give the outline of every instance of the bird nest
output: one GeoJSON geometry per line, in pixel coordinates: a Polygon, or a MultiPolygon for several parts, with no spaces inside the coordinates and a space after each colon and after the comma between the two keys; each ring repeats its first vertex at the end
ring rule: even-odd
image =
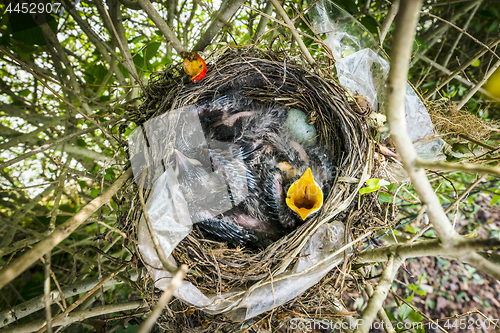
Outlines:
{"type": "MultiPolygon", "coordinates": [[[[173,249],[172,256],[178,264],[187,264],[190,270],[186,279],[204,293],[211,294],[247,290],[259,283],[272,281],[286,273],[295,264],[309,239],[322,225],[335,221],[346,221],[351,209],[356,208],[358,217],[360,207],[358,191],[372,171],[373,148],[369,139],[369,131],[366,121],[366,109],[360,107],[336,81],[311,72],[294,62],[290,56],[269,52],[254,48],[228,48],[213,57],[209,64],[206,77],[198,83],[192,83],[179,66],[172,66],[165,71],[151,76],[140,110],[129,113],[129,118],[139,126],[150,120],[176,109],[224,96],[229,91],[238,91],[242,96],[267,106],[278,105],[300,109],[307,115],[307,121],[317,129],[317,143],[329,147],[333,164],[337,170],[330,192],[326,194],[320,213],[264,249],[237,247],[206,237],[193,224],[193,230],[173,249]]],[[[144,212],[137,195],[133,204],[133,220],[138,221],[144,212]]],[[[364,219],[360,218],[346,233],[344,244],[348,243],[353,231],[361,232],[365,227],[359,225],[364,219]]],[[[145,190],[145,199],[152,191],[145,190]]]]}

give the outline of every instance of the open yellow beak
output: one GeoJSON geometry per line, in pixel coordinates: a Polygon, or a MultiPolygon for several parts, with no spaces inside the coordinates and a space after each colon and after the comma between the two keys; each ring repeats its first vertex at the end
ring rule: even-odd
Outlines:
{"type": "Polygon", "coordinates": [[[319,210],[323,203],[323,194],[321,189],[314,179],[310,168],[308,168],[302,176],[291,185],[287,193],[286,204],[304,220],[310,215],[319,210]]]}

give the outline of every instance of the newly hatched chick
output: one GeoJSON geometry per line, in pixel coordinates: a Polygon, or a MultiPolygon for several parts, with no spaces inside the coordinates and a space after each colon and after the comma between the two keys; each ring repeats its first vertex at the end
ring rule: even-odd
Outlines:
{"type": "Polygon", "coordinates": [[[197,147],[190,138],[200,136],[186,131],[182,133],[182,139],[176,138],[176,171],[193,219],[203,233],[235,245],[265,247],[319,212],[325,199],[331,188],[335,173],[327,149],[316,145],[301,144],[291,139],[289,131],[284,124],[287,118],[287,109],[279,105],[266,105],[235,95],[230,95],[211,101],[200,102],[197,112],[207,143],[206,147],[197,147]]]}

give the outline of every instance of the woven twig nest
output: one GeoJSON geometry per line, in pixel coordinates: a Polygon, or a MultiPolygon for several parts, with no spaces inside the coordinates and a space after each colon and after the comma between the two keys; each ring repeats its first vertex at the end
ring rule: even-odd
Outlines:
{"type": "MultiPolygon", "coordinates": [[[[310,72],[295,63],[288,57],[252,48],[238,49],[226,48],[208,69],[207,76],[197,84],[190,82],[179,66],[170,68],[165,72],[152,75],[144,102],[138,113],[131,114],[130,118],[139,125],[173,110],[221,97],[230,91],[237,91],[243,96],[266,106],[278,104],[299,109],[306,113],[309,124],[314,124],[317,131],[317,143],[331,150],[332,163],[338,170],[330,192],[326,194],[320,213],[265,249],[259,250],[229,246],[222,242],[204,238],[195,228],[172,252],[172,256],[178,264],[187,264],[191,269],[186,279],[204,294],[236,295],[233,301],[244,299],[246,293],[259,291],[259,287],[270,283],[271,290],[275,284],[293,274],[295,283],[300,281],[301,276],[307,276],[307,272],[290,273],[311,237],[325,225],[334,221],[341,226],[347,209],[357,202],[359,189],[368,178],[372,168],[372,148],[369,142],[369,131],[363,109],[358,107],[339,84],[334,79],[326,79],[310,72]]],[[[217,313],[232,310],[237,311],[231,317],[237,320],[249,318],[247,314],[241,315],[241,308],[235,310],[231,298],[222,297],[217,305],[204,310],[210,313],[217,313]]],[[[155,152],[166,153],[169,138],[149,143],[155,152]]],[[[134,217],[138,220],[142,213],[141,205],[136,197],[134,217]]],[[[325,273],[304,284],[317,283],[325,273]]],[[[143,162],[151,169],[154,157],[143,162]]],[[[148,181],[154,181],[157,175],[151,174],[148,181]]]]}

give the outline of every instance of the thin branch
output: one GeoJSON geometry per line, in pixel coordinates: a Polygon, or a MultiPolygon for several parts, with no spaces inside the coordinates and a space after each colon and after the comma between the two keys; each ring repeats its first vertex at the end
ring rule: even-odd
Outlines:
{"type": "Polygon", "coordinates": [[[438,239],[426,241],[422,241],[417,243],[402,243],[396,244],[382,248],[378,248],[364,251],[359,254],[356,260],[357,263],[369,263],[387,261],[390,255],[395,254],[404,259],[426,256],[440,256],[449,258],[458,259],[466,253],[473,251],[496,248],[494,247],[500,247],[500,240],[495,238],[482,239],[476,238],[462,238],[450,246],[449,244],[444,244],[438,239]]]}
{"type": "MultiPolygon", "coordinates": [[[[43,296],[39,296],[23,303],[15,306],[10,310],[6,310],[0,313],[0,328],[1,328],[42,309],[44,306],[43,296]]],[[[52,290],[50,299],[51,304],[62,299],[63,296],[67,298],[87,292],[100,282],[97,278],[92,278],[76,282],[76,283],[61,288],[61,290],[52,290]]],[[[103,287],[108,288],[125,283],[120,277],[116,277],[106,282],[103,287]]],[[[139,276],[136,271],[132,271],[130,278],[133,281],[137,280],[139,276]]],[[[38,330],[41,326],[40,326],[32,331],[38,330]]]]}
{"type": "MultiPolygon", "coordinates": [[[[200,38],[196,44],[193,48],[194,52],[202,51],[211,43],[213,39],[219,32],[222,28],[230,23],[231,19],[235,13],[239,10],[240,6],[246,1],[244,0],[225,0],[221,5],[218,11],[214,16],[209,26],[200,38]]],[[[138,0],[141,1],[146,1],[144,0],[138,0]]]]}
{"type": "Polygon", "coordinates": [[[417,155],[407,131],[405,116],[405,100],[406,84],[412,47],[421,1],[403,1],[400,6],[400,10],[396,19],[396,29],[393,36],[393,42],[391,62],[389,77],[387,82],[388,102],[387,114],[390,125],[390,132],[403,164],[422,203],[426,204],[428,215],[439,237],[444,241],[457,239],[459,236],[445,214],[438,198],[428,180],[424,170],[415,168],[415,163],[417,155]]]}
{"type": "Polygon", "coordinates": [[[492,167],[488,166],[483,166],[470,163],[456,163],[436,161],[427,161],[419,159],[416,159],[414,163],[415,167],[428,169],[435,170],[460,171],[462,172],[492,175],[500,178],[500,167],[496,166],[492,167]]]}
{"type": "Polygon", "coordinates": [[[161,246],[154,230],[147,211],[146,206],[143,195],[144,184],[147,171],[144,169],[141,179],[139,187],[139,197],[142,208],[142,212],[144,216],[149,233],[155,249],[157,255],[164,269],[171,273],[175,273],[177,270],[177,268],[169,266],[167,258],[161,246]]]}
{"type": "MultiPolygon", "coordinates": [[[[72,323],[79,322],[89,318],[100,316],[111,313],[133,310],[139,310],[147,307],[147,303],[143,301],[131,301],[133,302],[110,304],[103,306],[99,306],[79,311],[72,312],[66,317],[54,324],[54,326],[66,326],[72,323]]],[[[45,324],[45,320],[39,320],[26,324],[14,326],[3,330],[2,333],[29,333],[37,331],[45,324]]]]}
{"type": "Polygon", "coordinates": [[[422,11],[421,14],[429,16],[442,21],[448,24],[461,32],[470,38],[475,42],[485,48],[492,53],[493,56],[499,59],[500,59],[500,56],[495,53],[491,48],[473,36],[468,33],[464,30],[450,22],[447,21],[437,16],[427,12],[422,11]]]}
{"type": "Polygon", "coordinates": [[[458,258],[466,262],[470,265],[499,281],[500,281],[500,265],[493,262],[484,257],[480,254],[473,251],[467,251],[458,258]]]}
{"type": "MultiPolygon", "coordinates": [[[[460,33],[454,40],[452,47],[449,49],[444,61],[443,62],[443,66],[445,67],[448,65],[449,61],[463,35],[462,31],[460,33]]],[[[468,16],[466,21],[463,27],[463,30],[466,31],[472,19],[475,15],[481,4],[479,1],[472,11],[468,16]]]]}
{"type": "Polygon", "coordinates": [[[490,77],[500,66],[500,60],[498,60],[490,69],[484,76],[482,80],[475,85],[474,88],[469,91],[466,96],[463,97],[463,98],[457,106],[457,110],[459,110],[468,102],[470,98],[472,98],[475,93],[485,84],[490,77]]]}
{"type": "MultiPolygon", "coordinates": [[[[89,297],[97,291],[100,287],[104,285],[104,283],[108,281],[117,275],[121,271],[128,265],[124,265],[101,281],[88,292],[70,305],[65,311],[54,318],[50,324],[48,323],[46,324],[52,325],[56,323],[60,320],[66,316],[73,310],[77,307],[89,297]]],[[[36,332],[39,333],[43,333],[49,325],[45,325],[36,332]]]]}
{"type": "Polygon", "coordinates": [[[295,40],[298,44],[304,56],[309,64],[309,65],[314,66],[315,62],[304,43],[299,34],[294,26],[294,24],[288,16],[286,12],[278,1],[279,0],[270,0],[270,1],[274,6],[279,14],[290,28],[291,33],[295,40]]]}
{"type": "Polygon", "coordinates": [[[160,316],[168,302],[172,296],[174,291],[178,289],[182,284],[182,282],[187,273],[188,269],[187,265],[183,264],[174,276],[171,281],[171,283],[167,289],[165,290],[147,319],[141,324],[138,330],[138,333],[146,333],[150,331],[153,326],[156,322],[157,318],[160,316]]]}
{"type": "MultiPolygon", "coordinates": [[[[383,307],[381,307],[378,311],[378,315],[383,327],[387,333],[396,333],[392,324],[385,311],[383,307]]],[[[366,284],[365,283],[366,291],[369,297],[372,297],[374,290],[372,285],[368,282],[366,284]]]]}
{"type": "MultiPolygon", "coordinates": [[[[127,41],[125,37],[125,33],[122,29],[124,39],[123,43],[114,25],[115,21],[111,19],[105,5],[102,0],[100,0],[101,7],[109,21],[110,22],[111,30],[115,36],[118,43],[120,49],[125,57],[125,59],[129,66],[136,81],[141,87],[146,95],[147,95],[146,91],[139,76],[137,72],[134,64],[132,60],[130,50],[128,47],[127,41]]],[[[117,15],[121,15],[120,11],[117,15]]],[[[117,25],[121,24],[121,20],[117,25]]],[[[123,26],[120,27],[123,28],[123,26]]]]}
{"type": "Polygon", "coordinates": [[[392,285],[392,282],[399,268],[404,260],[398,257],[391,255],[379,281],[379,282],[370,298],[367,306],[363,312],[361,319],[361,324],[357,328],[354,333],[368,333],[373,321],[377,315],[377,312],[383,307],[383,303],[387,296],[388,292],[392,285]]]}
{"type": "MultiPolygon", "coordinates": [[[[119,142],[121,141],[106,129],[105,129],[98,123],[88,115],[64,98],[51,87],[40,78],[36,72],[25,63],[12,55],[9,51],[6,50],[2,47],[0,47],[0,52],[1,52],[7,55],[17,62],[18,62],[20,67],[26,70],[36,78],[48,89],[57,97],[66,104],[81,115],[87,120],[96,126],[105,134],[109,136],[119,142]]],[[[82,103],[83,106],[87,104],[82,103]]]]}
{"type": "Polygon", "coordinates": [[[44,265],[44,301],[46,318],[47,326],[46,328],[48,333],[53,333],[52,326],[51,302],[50,297],[50,284],[51,256],[50,252],[44,256],[45,260],[44,265]]]}
{"type": "MultiPolygon", "coordinates": [[[[443,24],[436,29],[428,32],[429,38],[425,38],[427,43],[428,47],[421,52],[424,54],[430,50],[431,50],[433,45],[438,42],[444,33],[450,28],[450,24],[443,24]]],[[[444,22],[454,22],[457,20],[480,2],[483,0],[476,0],[470,2],[455,12],[453,16],[449,20],[444,22]]]]}
{"type": "Polygon", "coordinates": [[[65,239],[79,226],[100,207],[108,202],[111,198],[129,179],[132,175],[132,169],[130,168],[122,174],[102,195],[96,198],[84,207],[74,216],[56,228],[53,233],[40,242],[31,249],[5,267],[0,272],[0,289],[27,269],[42,256],[50,251],[65,239]]]}
{"type": "MultiPolygon", "coordinates": [[[[419,53],[416,53],[416,57],[428,63],[437,69],[448,75],[453,75],[453,73],[445,67],[423,55],[419,53]]],[[[457,74],[453,78],[468,86],[474,86],[474,84],[461,76],[457,74]]],[[[496,101],[500,101],[500,99],[496,97],[483,88],[479,88],[479,91],[492,99],[496,101]]]]}
{"type": "Polygon", "coordinates": [[[391,7],[388,12],[382,24],[379,35],[380,37],[380,45],[383,45],[383,43],[392,23],[398,11],[399,7],[400,0],[394,0],[391,7]]]}
{"type": "MultiPolygon", "coordinates": [[[[260,19],[257,27],[255,31],[254,35],[252,39],[255,43],[259,38],[264,32],[267,26],[267,24],[269,20],[267,17],[262,15],[260,19]]],[[[265,14],[270,15],[272,11],[273,7],[273,4],[269,1],[268,0],[265,8],[264,11],[265,14]]]]}
{"type": "Polygon", "coordinates": [[[475,55],[469,59],[469,60],[457,69],[430,92],[425,95],[424,98],[427,99],[431,96],[432,96],[436,93],[443,87],[447,84],[460,73],[467,68],[474,62],[488,52],[488,50],[489,49],[491,49],[500,43],[500,35],[498,35],[498,37],[489,44],[488,43],[488,48],[484,48],[475,55]]]}
{"type": "MultiPolygon", "coordinates": [[[[90,128],[71,134],[60,139],[54,141],[24,154],[18,156],[1,164],[0,165],[0,170],[6,168],[27,158],[63,143],[72,139],[76,138],[80,136],[98,129],[97,127],[90,127],[90,128]]],[[[114,121],[109,121],[101,124],[100,127],[105,126],[109,124],[112,124],[116,122],[116,120],[112,120],[114,121]]]]}

